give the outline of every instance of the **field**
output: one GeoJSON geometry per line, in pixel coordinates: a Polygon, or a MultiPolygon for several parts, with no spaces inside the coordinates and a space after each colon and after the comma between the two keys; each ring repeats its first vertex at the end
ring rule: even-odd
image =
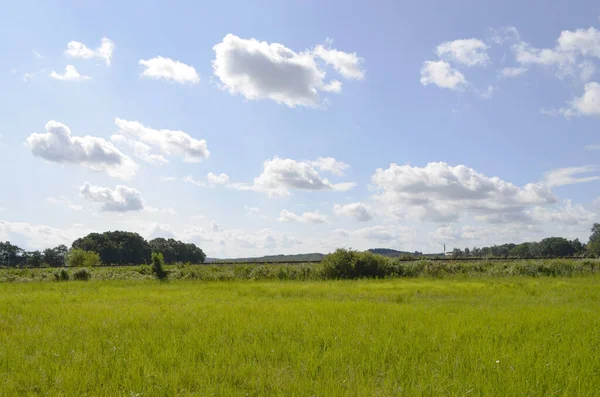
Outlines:
{"type": "Polygon", "coordinates": [[[456,396],[593,396],[600,390],[600,274],[568,277],[472,277],[437,279],[427,277],[380,280],[319,281],[239,280],[216,282],[177,280],[162,283],[154,280],[93,280],[86,282],[52,282],[0,283],[0,396],[26,395],[107,396],[231,396],[395,396],[399,395],[456,396]]]}

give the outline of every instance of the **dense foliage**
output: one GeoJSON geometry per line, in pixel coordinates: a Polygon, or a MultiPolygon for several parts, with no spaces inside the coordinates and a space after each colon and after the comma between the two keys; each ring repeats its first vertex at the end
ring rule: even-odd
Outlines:
{"type": "Polygon", "coordinates": [[[152,253],[162,253],[164,260],[164,262],[168,264],[176,262],[181,262],[183,263],[188,262],[196,264],[205,262],[206,256],[202,250],[194,244],[182,242],[171,238],[167,239],[163,238],[155,238],[149,242],[152,253]]]}
{"type": "Polygon", "coordinates": [[[98,253],[102,262],[108,265],[141,264],[150,262],[151,250],[150,245],[143,237],[136,233],[121,231],[109,231],[102,233],[92,233],[73,242],[72,248],[78,248],[87,251],[92,251],[98,253]]]}
{"type": "Polygon", "coordinates": [[[46,249],[42,252],[38,251],[29,252],[9,242],[0,242],[0,267],[40,267],[44,266],[57,267],[89,267],[103,265],[137,265],[151,263],[151,253],[161,253],[167,264],[178,262],[187,262],[196,264],[205,262],[206,255],[200,248],[193,244],[170,239],[157,238],[149,242],[137,233],[118,231],[111,231],[102,233],[92,233],[73,242],[71,249],[64,245],[46,249]]]}
{"type": "Polygon", "coordinates": [[[560,237],[551,237],[543,239],[539,242],[526,242],[519,244],[505,244],[479,248],[475,247],[471,249],[467,248],[465,250],[455,249],[451,252],[453,257],[473,257],[484,258],[488,257],[513,258],[552,258],[561,257],[586,256],[586,247],[578,239],[570,240],[560,237]]]}

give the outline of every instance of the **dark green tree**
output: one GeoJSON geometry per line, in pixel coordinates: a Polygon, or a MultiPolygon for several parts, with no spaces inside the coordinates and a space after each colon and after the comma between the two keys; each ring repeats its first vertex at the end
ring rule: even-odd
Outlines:
{"type": "Polygon", "coordinates": [[[150,262],[151,249],[147,241],[137,233],[121,231],[111,231],[102,233],[92,233],[73,242],[72,248],[78,248],[87,251],[92,251],[98,253],[102,262],[107,265],[142,264],[150,262]]]}
{"type": "Polygon", "coordinates": [[[588,243],[586,247],[589,253],[594,256],[600,256],[600,223],[595,223],[591,229],[591,235],[588,243]]]}
{"type": "Polygon", "coordinates": [[[64,245],[59,245],[59,246],[49,249],[44,250],[43,255],[43,262],[52,267],[60,267],[65,266],[66,262],[66,256],[68,252],[68,248],[64,245]]]}

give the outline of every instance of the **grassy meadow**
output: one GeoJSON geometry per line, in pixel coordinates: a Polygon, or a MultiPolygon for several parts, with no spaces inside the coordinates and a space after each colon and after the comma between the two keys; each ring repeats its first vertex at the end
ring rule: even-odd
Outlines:
{"type": "Polygon", "coordinates": [[[108,396],[387,396],[410,395],[443,396],[594,396],[600,389],[600,274],[568,277],[471,277],[443,279],[427,277],[380,280],[304,281],[257,280],[212,282],[193,280],[93,280],[86,282],[52,282],[0,283],[0,396],[108,396]]]}

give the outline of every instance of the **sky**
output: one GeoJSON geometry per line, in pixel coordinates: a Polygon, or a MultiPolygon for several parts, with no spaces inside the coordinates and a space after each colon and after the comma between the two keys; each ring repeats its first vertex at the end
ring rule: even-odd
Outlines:
{"type": "Polygon", "coordinates": [[[122,230],[137,232],[147,238],[171,237],[197,244],[211,257],[232,257],[333,251],[340,247],[357,249],[384,247],[407,251],[438,252],[448,249],[537,240],[554,235],[587,242],[592,224],[600,220],[600,5],[591,1],[555,2],[480,1],[356,2],[290,1],[188,2],[139,2],[23,1],[6,3],[0,16],[0,167],[0,240],[8,240],[29,250],[69,243],[91,232],[122,230]]]}

